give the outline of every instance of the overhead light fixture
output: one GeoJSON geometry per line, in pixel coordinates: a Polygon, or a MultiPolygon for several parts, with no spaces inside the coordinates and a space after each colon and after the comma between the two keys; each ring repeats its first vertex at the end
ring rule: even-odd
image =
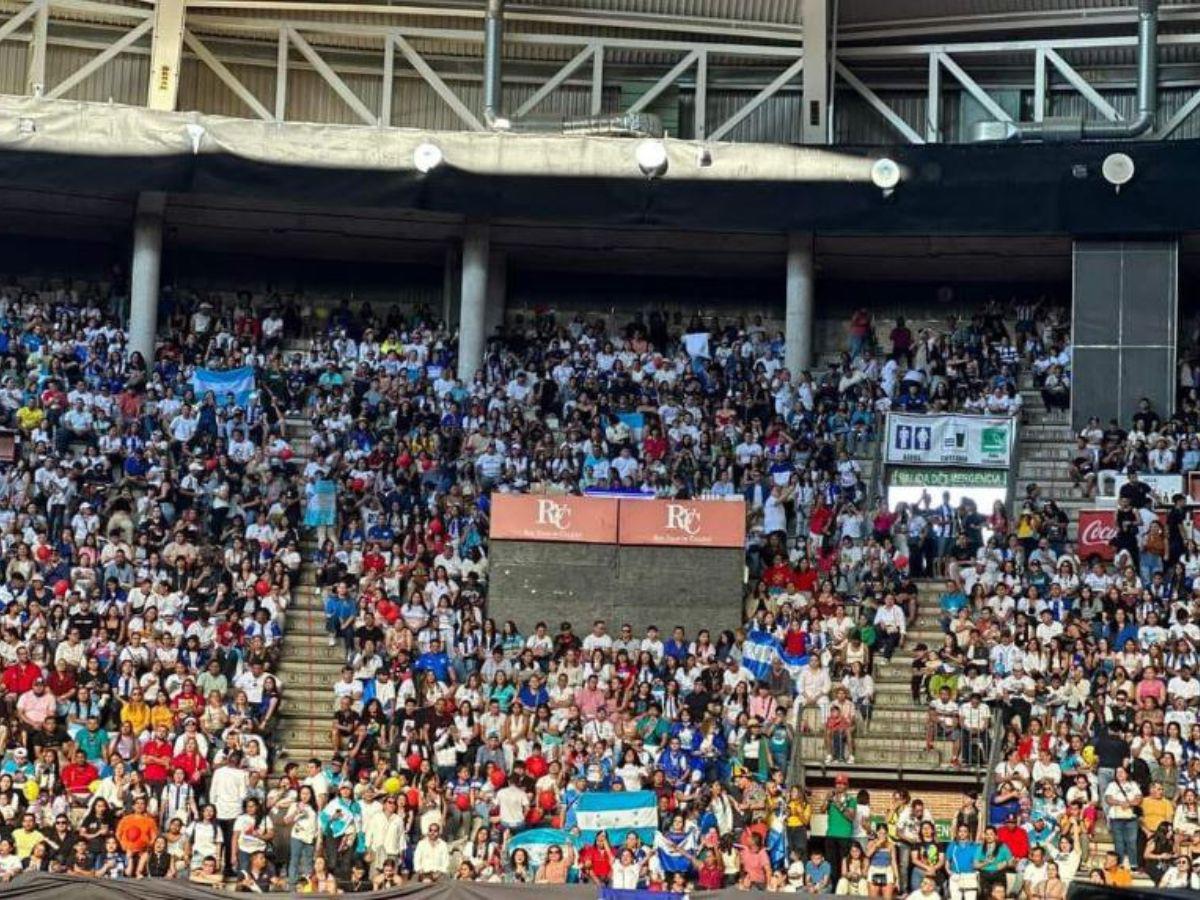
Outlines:
{"type": "Polygon", "coordinates": [[[635,152],[635,159],[640,170],[648,177],[658,177],[664,174],[668,168],[668,155],[664,142],[657,140],[643,140],[637,146],[635,152]]]}
{"type": "Polygon", "coordinates": [[[497,117],[490,122],[491,128],[496,131],[508,131],[512,129],[512,121],[505,117],[497,117]]]}
{"type": "Polygon", "coordinates": [[[871,167],[871,182],[882,191],[885,197],[891,196],[901,179],[901,171],[899,165],[889,158],[880,158],[871,167]]]}
{"type": "Polygon", "coordinates": [[[1106,181],[1113,185],[1116,192],[1119,193],[1122,187],[1130,181],[1134,176],[1136,169],[1134,162],[1130,156],[1122,152],[1117,152],[1108,155],[1102,162],[1101,172],[1106,181]]]}
{"type": "Polygon", "coordinates": [[[435,144],[427,142],[418,145],[415,149],[413,155],[414,167],[423,174],[431,171],[443,163],[444,157],[442,150],[435,144]]]}

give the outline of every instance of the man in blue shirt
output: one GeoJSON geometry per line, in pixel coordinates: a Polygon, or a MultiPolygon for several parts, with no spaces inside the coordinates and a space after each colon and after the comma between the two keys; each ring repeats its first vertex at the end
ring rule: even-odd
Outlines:
{"type": "Polygon", "coordinates": [[[329,636],[328,641],[330,647],[335,646],[340,636],[343,641],[348,655],[354,651],[354,623],[357,612],[357,604],[349,595],[347,586],[343,583],[339,583],[332,594],[326,598],[324,606],[326,630],[329,636]]]}
{"type": "Polygon", "coordinates": [[[980,857],[980,845],[972,839],[968,828],[964,823],[956,827],[954,839],[946,846],[946,860],[949,877],[949,900],[974,900],[978,895],[978,885],[979,879],[975,864],[980,857]]]}
{"type": "Polygon", "coordinates": [[[688,653],[688,643],[685,637],[685,632],[682,626],[676,626],[673,630],[672,637],[667,640],[664,644],[663,651],[665,655],[675,658],[677,661],[682,662],[686,660],[688,653]]]}
{"type": "Polygon", "coordinates": [[[450,684],[454,682],[453,671],[449,658],[443,650],[440,639],[435,638],[430,641],[429,650],[419,655],[413,665],[414,672],[431,671],[438,682],[442,684],[450,684]]]}

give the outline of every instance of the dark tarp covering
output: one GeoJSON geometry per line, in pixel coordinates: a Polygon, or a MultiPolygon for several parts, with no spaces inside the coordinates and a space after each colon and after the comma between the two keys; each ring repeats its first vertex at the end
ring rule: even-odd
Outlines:
{"type": "Polygon", "coordinates": [[[1055,234],[1142,237],[1200,231],[1200,141],[1139,141],[1120,143],[828,147],[664,141],[668,165],[663,177],[645,178],[635,161],[639,139],[571,135],[446,132],[258,121],[115,105],[0,96],[0,182],[17,188],[131,197],[143,191],[202,194],[305,205],[409,210],[501,220],[547,220],[603,226],[643,225],[686,230],[815,231],[827,234],[1055,234]],[[1100,174],[1104,157],[1118,150],[1131,156],[1137,172],[1119,193],[1100,174]],[[903,180],[888,198],[870,182],[872,165],[885,156],[898,162],[903,180]],[[425,175],[416,170],[414,151],[433,142],[445,161],[425,175]]]}
{"type": "Polygon", "coordinates": [[[1185,900],[1195,900],[1198,892],[1184,889],[1166,889],[1131,887],[1120,888],[1080,881],[1076,881],[1069,886],[1068,900],[1185,900]]]}
{"type": "Polygon", "coordinates": [[[557,220],[610,226],[641,225],[677,228],[765,231],[810,230],[828,234],[1043,234],[1156,236],[1200,230],[1200,141],[1141,143],[1132,148],[1139,174],[1119,194],[1099,176],[1099,167],[1112,145],[938,146],[885,148],[839,148],[868,158],[888,154],[915,173],[888,198],[868,183],[586,178],[518,176],[498,177],[462,171],[447,163],[429,174],[277,164],[226,154],[120,157],[0,149],[0,181],[17,187],[128,195],[148,190],[230,196],[306,204],[418,210],[497,219],[557,220]],[[1074,177],[1074,166],[1086,167],[1086,178],[1074,177]]]}
{"type": "MultiPolygon", "coordinates": [[[[8,885],[0,887],[0,895],[31,900],[213,900],[217,896],[227,896],[228,892],[195,885],[187,882],[164,879],[122,880],[97,879],[42,873],[29,873],[20,876],[8,885]]],[[[416,885],[364,895],[376,900],[403,898],[410,900],[511,900],[532,896],[541,900],[598,900],[599,888],[586,885],[552,886],[502,885],[447,881],[435,886],[416,885]]],[[[747,893],[735,889],[702,893],[713,900],[745,900],[747,893]]],[[[272,897],[306,897],[314,895],[272,893],[272,897]]],[[[833,895],[818,895],[832,900],[833,895]]]]}

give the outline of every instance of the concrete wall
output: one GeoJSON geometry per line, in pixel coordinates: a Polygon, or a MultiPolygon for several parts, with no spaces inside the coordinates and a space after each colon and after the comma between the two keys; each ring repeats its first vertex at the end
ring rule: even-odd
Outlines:
{"type": "Polygon", "coordinates": [[[682,624],[691,637],[702,627],[714,632],[739,626],[742,618],[743,552],[739,549],[632,547],[514,541],[492,541],[490,551],[489,614],[499,622],[511,619],[527,634],[537,621],[546,621],[553,633],[561,621],[570,621],[580,634],[586,633],[595,618],[607,619],[612,632],[627,621],[638,635],[651,623],[664,632],[682,624]]]}

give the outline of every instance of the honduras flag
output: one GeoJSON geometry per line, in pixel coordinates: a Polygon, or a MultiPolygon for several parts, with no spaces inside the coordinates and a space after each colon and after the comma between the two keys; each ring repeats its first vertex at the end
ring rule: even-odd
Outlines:
{"type": "Polygon", "coordinates": [[[681,833],[656,834],[654,844],[657,854],[658,865],[665,874],[686,873],[691,870],[692,864],[688,854],[694,854],[696,847],[696,832],[692,830],[681,833]]]}
{"type": "Polygon", "coordinates": [[[780,642],[776,637],[766,631],[754,630],[749,633],[744,641],[742,664],[751,674],[755,680],[766,680],[772,663],[780,651],[780,642]]]}
{"type": "Polygon", "coordinates": [[[658,826],[657,797],[653,791],[611,792],[590,791],[581,794],[574,807],[576,823],[585,842],[593,843],[600,831],[606,832],[611,844],[615,846],[624,841],[626,835],[631,832],[636,833],[645,845],[652,842],[658,826]]]}
{"type": "Polygon", "coordinates": [[[545,860],[549,847],[558,846],[563,849],[565,857],[567,847],[573,845],[572,836],[562,829],[541,828],[522,831],[510,837],[506,850],[509,860],[516,849],[523,849],[528,853],[531,865],[535,868],[540,867],[545,860]]]}
{"type": "Polygon", "coordinates": [[[803,670],[807,666],[809,659],[808,654],[787,654],[780,645],[778,655],[784,666],[790,673],[793,679],[798,681],[803,670]]]}
{"type": "Polygon", "coordinates": [[[195,369],[192,378],[192,386],[198,398],[202,399],[205,393],[212,391],[218,404],[223,407],[228,401],[228,395],[232,392],[234,401],[238,406],[247,406],[250,396],[255,389],[255,373],[253,367],[248,366],[227,370],[195,369]]]}

